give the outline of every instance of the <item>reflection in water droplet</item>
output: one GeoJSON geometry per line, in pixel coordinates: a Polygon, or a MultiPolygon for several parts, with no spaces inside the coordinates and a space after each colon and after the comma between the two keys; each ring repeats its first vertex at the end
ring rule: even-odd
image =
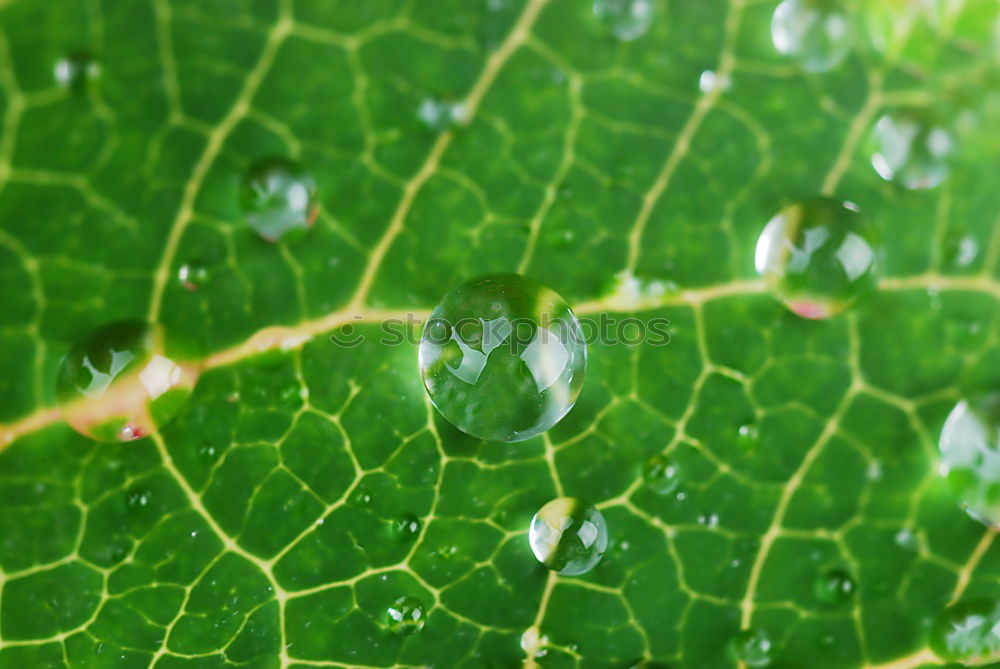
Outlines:
{"type": "Polygon", "coordinates": [[[538,560],[548,568],[563,575],[578,575],[591,571],[603,557],[608,545],[607,527],[603,516],[594,507],[574,498],[562,497],[550,501],[538,511],[532,519],[529,531],[529,541],[533,552],[538,560]]]}
{"type": "Polygon", "coordinates": [[[465,122],[467,118],[467,111],[465,105],[458,103],[452,103],[428,98],[421,101],[417,111],[417,115],[421,122],[429,128],[437,132],[443,131],[455,124],[460,124],[465,122]]]}
{"type": "Polygon", "coordinates": [[[995,529],[1000,529],[1000,392],[958,402],[945,421],[939,440],[940,461],[939,470],[968,514],[982,523],[995,529]]]}
{"type": "Polygon", "coordinates": [[[714,71],[710,70],[706,70],[701,73],[699,80],[699,90],[704,93],[709,93],[716,90],[727,91],[731,88],[731,78],[727,75],[720,75],[714,71]]]}
{"type": "Polygon", "coordinates": [[[814,592],[818,600],[829,605],[836,605],[848,600],[854,592],[855,588],[854,579],[843,569],[832,569],[819,575],[815,583],[814,592]]]}
{"type": "Polygon", "coordinates": [[[142,508],[148,506],[150,502],[151,494],[148,490],[139,488],[128,491],[126,498],[126,505],[130,508],[142,508]]]}
{"type": "Polygon", "coordinates": [[[74,50],[56,62],[53,69],[54,77],[57,83],[64,88],[76,91],[82,90],[86,83],[99,75],[100,68],[89,52],[82,50],[74,50]]]}
{"type": "Polygon", "coordinates": [[[548,653],[545,647],[549,642],[548,637],[540,634],[538,627],[532,626],[525,630],[521,637],[520,642],[521,647],[525,654],[529,658],[538,658],[543,657],[548,653]]]}
{"type": "Polygon", "coordinates": [[[674,491],[678,486],[680,478],[680,473],[676,464],[667,456],[656,454],[647,459],[643,468],[643,478],[646,485],[655,492],[665,495],[674,491]]]}
{"type": "Polygon", "coordinates": [[[391,631],[399,635],[409,635],[422,630],[426,622],[425,615],[425,610],[421,601],[413,597],[403,596],[396,599],[387,610],[388,626],[391,631]]]}
{"type": "Polygon", "coordinates": [[[883,179],[897,182],[909,189],[926,189],[935,187],[943,181],[949,173],[951,156],[954,152],[954,143],[951,133],[941,125],[932,122],[921,112],[905,110],[882,116],[876,123],[872,133],[873,152],[871,161],[874,168],[883,179]]]}
{"type": "Polygon", "coordinates": [[[737,441],[741,448],[748,449],[753,449],[759,444],[760,438],[759,428],[756,422],[747,422],[739,426],[737,430],[737,441]]]}
{"type": "Polygon", "coordinates": [[[957,231],[953,231],[946,236],[943,245],[942,264],[945,269],[963,269],[969,267],[978,257],[980,250],[979,242],[974,235],[957,231]]]}
{"type": "Polygon", "coordinates": [[[851,47],[851,33],[848,16],[839,4],[830,0],[785,0],[776,8],[772,18],[771,29],[772,40],[778,52],[795,60],[804,69],[811,72],[822,72],[832,69],[844,60],[851,47]]]}
{"type": "Polygon", "coordinates": [[[177,277],[184,289],[192,292],[196,291],[208,282],[209,272],[205,265],[195,262],[190,262],[182,264],[178,269],[177,277]]]}
{"type": "Polygon", "coordinates": [[[822,319],[839,313],[875,284],[879,243],[876,232],[853,204],[823,197],[814,197],[789,206],[769,221],[759,237],[755,252],[755,265],[774,295],[792,311],[803,318],[822,319]]]}
{"type": "Polygon", "coordinates": [[[272,242],[298,235],[312,225],[318,212],[315,183],[299,164],[281,158],[268,158],[255,163],[248,171],[241,190],[241,204],[248,223],[261,237],[272,242]]]}
{"type": "Polygon", "coordinates": [[[647,33],[652,24],[654,16],[654,8],[652,0],[593,0],[593,11],[595,15],[609,32],[621,41],[628,41],[638,39],[647,33]]]}
{"type": "Polygon", "coordinates": [[[730,646],[735,658],[750,667],[765,667],[770,665],[772,661],[773,645],[769,637],[762,630],[751,628],[740,632],[732,638],[730,646]]]}
{"type": "Polygon", "coordinates": [[[586,345],[579,323],[568,305],[557,293],[535,281],[519,275],[489,275],[461,285],[449,292],[438,304],[424,328],[419,351],[419,361],[424,383],[435,408],[458,429],[483,440],[508,442],[525,440],[549,429],[572,408],[582,387],[586,368],[586,345]]]}
{"type": "Polygon", "coordinates": [[[410,542],[416,539],[421,529],[421,524],[420,520],[411,514],[404,514],[393,522],[393,532],[399,539],[405,542],[410,542]]]}
{"type": "Polygon", "coordinates": [[[929,644],[934,653],[945,660],[956,661],[968,666],[977,666],[989,664],[1000,660],[1000,600],[973,599],[960,602],[944,610],[936,619],[930,633],[929,644]]]}
{"type": "Polygon", "coordinates": [[[905,528],[898,531],[894,536],[894,541],[896,545],[905,550],[915,552],[920,549],[920,541],[918,536],[910,530],[905,528]]]}
{"type": "Polygon", "coordinates": [[[195,379],[193,370],[182,367],[162,354],[162,334],[158,327],[135,321],[121,321],[101,327],[80,341],[66,354],[60,365],[57,382],[57,394],[62,404],[67,422],[80,433],[98,441],[128,441],[144,437],[170,421],[177,415],[190,395],[195,379]]]}

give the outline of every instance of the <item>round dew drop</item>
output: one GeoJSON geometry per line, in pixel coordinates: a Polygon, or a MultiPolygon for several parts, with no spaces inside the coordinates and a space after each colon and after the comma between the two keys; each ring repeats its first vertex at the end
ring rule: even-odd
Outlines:
{"type": "Polygon", "coordinates": [[[81,434],[99,441],[128,441],[144,437],[170,421],[177,415],[190,395],[195,381],[194,371],[176,363],[162,354],[162,333],[159,327],[136,321],[122,321],[101,327],[77,343],[61,361],[57,381],[57,396],[62,404],[67,422],[81,434]]]}
{"type": "Polygon", "coordinates": [[[854,580],[847,572],[841,569],[832,569],[819,575],[815,583],[814,592],[818,600],[828,605],[836,605],[846,601],[853,595],[855,588],[854,580]]]}
{"type": "Polygon", "coordinates": [[[652,25],[654,8],[652,0],[593,0],[593,12],[608,32],[623,41],[631,41],[639,38],[646,34],[652,25]]]}
{"type": "Polygon", "coordinates": [[[318,210],[315,182],[298,163],[283,159],[270,158],[257,162],[247,171],[241,190],[241,205],[248,224],[265,240],[273,242],[283,239],[289,239],[301,234],[314,223],[318,210]]]}
{"type": "Polygon", "coordinates": [[[676,464],[667,456],[656,454],[646,460],[643,469],[643,480],[650,489],[659,494],[666,495],[677,489],[680,478],[679,470],[676,464]]]}
{"type": "Polygon", "coordinates": [[[924,114],[914,111],[902,111],[882,116],[876,123],[872,132],[872,166],[884,180],[896,182],[909,189],[928,189],[939,185],[947,176],[950,170],[950,162],[955,146],[951,133],[941,125],[931,122],[924,114]]]}
{"type": "Polygon", "coordinates": [[[394,633],[400,635],[409,635],[419,631],[424,627],[426,620],[425,608],[421,601],[413,597],[401,596],[395,600],[387,610],[388,627],[394,633]]]}
{"type": "Polygon", "coordinates": [[[973,518],[994,529],[1000,529],[1000,393],[994,393],[986,396],[958,402],[945,421],[939,440],[940,462],[939,471],[945,478],[966,512],[973,518]]]}
{"type": "Polygon", "coordinates": [[[539,510],[532,519],[529,531],[529,542],[535,557],[549,569],[563,575],[579,575],[591,571],[600,561],[608,547],[608,534],[605,520],[596,508],[575,498],[564,497],[551,500],[539,510]]]}
{"type": "Polygon", "coordinates": [[[879,244],[876,232],[854,204],[823,197],[815,197],[788,206],[769,221],[759,237],[755,252],[755,269],[765,280],[772,293],[794,313],[806,319],[824,319],[841,312],[876,283],[879,244]]]}
{"type": "Polygon", "coordinates": [[[525,440],[546,431],[562,419],[575,403],[585,379],[587,351],[581,327],[568,304],[555,292],[532,279],[512,274],[484,276],[456,287],[440,301],[424,328],[419,350],[419,364],[426,389],[435,408],[457,428],[474,437],[488,441],[511,442],[525,440]]]}
{"type": "Polygon", "coordinates": [[[769,637],[761,630],[754,628],[750,628],[741,631],[731,639],[730,647],[735,658],[750,667],[768,667],[773,660],[773,645],[769,637]]]}
{"type": "Polygon", "coordinates": [[[772,17],[771,28],[772,40],[777,51],[799,63],[804,70],[812,72],[824,72],[837,66],[846,58],[851,46],[851,30],[848,16],[836,0],[786,0],[777,6],[772,17]]]}
{"type": "Polygon", "coordinates": [[[53,73],[57,84],[72,91],[82,91],[88,81],[94,79],[99,75],[100,69],[97,63],[89,52],[82,50],[75,50],[67,54],[56,62],[53,69],[53,73]]]}
{"type": "Polygon", "coordinates": [[[931,630],[929,642],[930,648],[941,658],[950,661],[956,661],[967,666],[979,666],[989,664],[1000,660],[1000,601],[983,599],[973,599],[959,602],[947,608],[938,615],[931,630]]]}

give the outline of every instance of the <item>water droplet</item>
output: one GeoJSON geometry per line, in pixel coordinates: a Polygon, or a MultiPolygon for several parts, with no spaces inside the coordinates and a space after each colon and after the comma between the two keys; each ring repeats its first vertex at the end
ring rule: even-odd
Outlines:
{"type": "Polygon", "coordinates": [[[896,545],[905,550],[913,552],[919,551],[920,547],[920,540],[915,533],[908,529],[905,528],[898,531],[894,536],[894,541],[896,545]]]}
{"type": "Polygon", "coordinates": [[[943,257],[944,265],[950,269],[962,269],[970,266],[978,256],[980,251],[980,246],[976,237],[971,234],[963,234],[959,232],[953,232],[946,236],[943,246],[943,257]]]}
{"type": "Polygon", "coordinates": [[[162,354],[162,334],[159,327],[136,321],[120,321],[103,326],[79,341],[61,360],[57,381],[57,395],[62,404],[67,422],[80,433],[98,441],[128,441],[144,437],[170,421],[177,415],[190,395],[195,379],[194,371],[179,365],[162,354]]]}
{"type": "Polygon", "coordinates": [[[839,313],[875,284],[879,244],[876,232],[854,204],[823,197],[814,197],[788,206],[769,221],[759,237],[755,252],[755,265],[758,273],[764,277],[774,295],[792,311],[803,318],[822,319],[839,313]]]}
{"type": "Polygon", "coordinates": [[[772,663],[773,645],[769,637],[761,630],[754,628],[739,631],[731,640],[731,649],[737,660],[741,661],[750,667],[766,667],[772,663]]]}
{"type": "Polygon", "coordinates": [[[404,514],[395,520],[392,526],[393,532],[397,538],[405,542],[410,542],[416,539],[420,532],[421,528],[421,523],[419,519],[411,514],[404,514]]]}
{"type": "Polygon", "coordinates": [[[390,630],[399,635],[410,635],[423,629],[426,621],[424,605],[417,598],[407,596],[403,596],[396,599],[387,610],[388,624],[390,630]]]}
{"type": "Polygon", "coordinates": [[[456,124],[464,123],[467,118],[467,111],[464,104],[447,102],[428,98],[421,101],[417,113],[418,117],[424,125],[437,132],[441,132],[456,124]]]}
{"type": "Polygon", "coordinates": [[[950,170],[950,160],[954,150],[954,143],[951,133],[942,126],[929,120],[923,112],[905,110],[882,116],[876,123],[872,133],[873,154],[871,162],[877,173],[885,180],[897,182],[909,189],[926,189],[935,187],[946,178],[950,170]]]}
{"type": "Polygon", "coordinates": [[[131,508],[141,508],[146,507],[150,504],[151,494],[148,490],[142,489],[133,489],[128,492],[126,498],[126,505],[131,508]]]}
{"type": "Polygon", "coordinates": [[[647,33],[652,24],[654,12],[652,0],[593,0],[593,11],[595,15],[609,32],[621,41],[631,41],[643,36],[647,33]]]}
{"type": "Polygon", "coordinates": [[[739,426],[737,430],[737,440],[740,447],[749,450],[755,448],[759,443],[760,439],[759,428],[756,422],[747,422],[739,426]]]}
{"type": "Polygon", "coordinates": [[[56,82],[64,88],[75,91],[81,91],[86,85],[88,81],[98,77],[100,70],[99,66],[90,53],[84,50],[74,50],[56,62],[53,71],[56,82]]]}
{"type": "Polygon", "coordinates": [[[701,73],[699,80],[699,90],[703,93],[709,93],[717,90],[726,91],[731,88],[731,78],[727,75],[720,75],[716,72],[711,70],[706,70],[701,73]]]}
{"type": "Polygon", "coordinates": [[[985,396],[959,401],[946,419],[939,440],[940,462],[939,471],[946,479],[965,510],[971,517],[995,529],[1000,529],[1000,393],[994,393],[985,396]]]}
{"type": "Polygon", "coordinates": [[[814,586],[814,592],[818,600],[829,605],[836,605],[848,600],[855,591],[855,583],[849,573],[842,569],[831,569],[819,575],[814,586]]]}
{"type": "Polygon", "coordinates": [[[934,653],[946,660],[956,661],[969,666],[976,666],[988,664],[1000,660],[1000,601],[981,599],[973,599],[960,602],[945,609],[935,620],[930,635],[929,644],[934,653]]]}
{"type": "Polygon", "coordinates": [[[666,495],[676,490],[679,483],[680,475],[679,469],[673,460],[664,455],[656,454],[646,460],[643,467],[643,478],[646,485],[658,494],[666,495]]]}
{"type": "Polygon", "coordinates": [[[178,268],[177,277],[181,285],[184,289],[192,292],[196,291],[207,283],[209,276],[208,268],[204,265],[197,262],[188,262],[183,264],[178,268]]]}
{"type": "Polygon", "coordinates": [[[568,304],[554,291],[531,279],[518,275],[489,275],[461,285],[449,292],[438,304],[424,328],[419,351],[419,361],[425,386],[436,409],[460,430],[483,440],[508,442],[525,440],[551,428],[572,408],[583,385],[586,367],[586,345],[580,325],[568,304]]]}
{"type": "Polygon", "coordinates": [[[538,560],[548,568],[563,575],[577,575],[586,573],[593,569],[601,559],[608,546],[608,535],[605,520],[596,508],[574,498],[562,497],[550,501],[539,510],[532,519],[529,532],[529,541],[533,552],[538,560]]]}
{"type": "Polygon", "coordinates": [[[278,158],[269,158],[255,163],[248,171],[241,190],[241,204],[248,223],[261,237],[272,242],[293,237],[312,225],[318,212],[315,182],[298,163],[278,158]]]}
{"type": "Polygon", "coordinates": [[[774,45],[778,52],[793,59],[805,70],[811,72],[824,72],[837,66],[846,58],[851,46],[851,31],[848,17],[839,3],[828,0],[786,0],[775,8],[771,23],[771,34],[774,45]]]}
{"type": "Polygon", "coordinates": [[[521,647],[527,657],[532,658],[544,657],[547,653],[545,646],[549,643],[548,637],[540,634],[538,627],[532,626],[525,630],[521,637],[520,642],[521,647]]]}

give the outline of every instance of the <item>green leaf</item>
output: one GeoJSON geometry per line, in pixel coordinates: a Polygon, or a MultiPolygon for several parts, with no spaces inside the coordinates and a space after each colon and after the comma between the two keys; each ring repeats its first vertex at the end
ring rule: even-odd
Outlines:
{"type": "Polygon", "coordinates": [[[0,667],[609,666],[736,667],[729,640],[748,627],[757,652],[765,635],[775,667],[937,666],[928,637],[935,617],[953,600],[1000,598],[1000,541],[963,513],[937,472],[936,440],[945,417],[959,397],[1000,386],[1000,216],[996,1],[932,2],[937,17],[879,23],[917,3],[851,3],[853,44],[845,62],[824,74],[808,74],[776,52],[769,36],[774,0],[656,0],[650,32],[626,43],[608,33],[586,0],[181,1],[0,0],[0,573],[0,667]],[[532,275],[570,300],[579,316],[669,320],[669,345],[594,343],[584,391],[572,412],[546,435],[512,445],[479,443],[446,424],[430,407],[416,367],[415,325],[454,284],[501,270],[532,275]],[[185,411],[157,435],[128,444],[97,444],[62,423],[55,396],[56,367],[73,343],[100,325],[124,318],[162,323],[172,356],[199,365],[200,379],[185,411]],[[822,192],[856,202],[882,233],[884,275],[874,293],[842,316],[811,323],[785,312],[754,275],[753,244],[768,218],[790,202],[822,192]],[[958,146],[947,180],[932,190],[910,190],[882,181],[872,168],[868,134],[881,113],[912,106],[944,119],[958,146]],[[296,160],[315,180],[321,212],[303,238],[271,245],[255,236],[243,219],[238,197],[245,169],[270,156],[296,160]],[[559,494],[589,500],[607,519],[612,545],[594,572],[555,578],[534,560],[526,537],[530,517],[559,494]],[[681,472],[677,490],[661,495],[641,482],[644,462],[656,453],[668,456],[681,472]],[[422,601],[427,623],[412,635],[393,634],[386,612],[400,596],[422,601]],[[818,596],[816,581],[833,570],[852,576],[856,587],[843,599],[818,596]],[[870,25],[890,25],[882,50],[868,45],[870,25]],[[63,57],[75,78],[61,86],[52,73],[63,57]],[[705,70],[725,85],[698,90],[705,70]]]}

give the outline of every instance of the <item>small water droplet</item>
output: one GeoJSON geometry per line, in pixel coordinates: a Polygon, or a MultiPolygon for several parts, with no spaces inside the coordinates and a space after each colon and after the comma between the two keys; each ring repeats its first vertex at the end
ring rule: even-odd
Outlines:
{"type": "Polygon", "coordinates": [[[737,430],[737,440],[740,447],[748,450],[752,450],[758,446],[760,439],[759,428],[756,422],[747,422],[740,425],[737,430]]]}
{"type": "Polygon", "coordinates": [[[875,284],[879,245],[877,233],[854,204],[823,197],[815,197],[794,204],[781,211],[767,223],[758,240],[755,252],[755,265],[758,273],[763,276],[773,294],[794,313],[806,319],[824,319],[841,312],[875,284]]]}
{"type": "Polygon", "coordinates": [[[828,605],[835,605],[845,602],[853,595],[855,588],[854,580],[849,573],[842,569],[831,569],[820,574],[814,584],[814,592],[818,600],[828,605]]]}
{"type": "Polygon", "coordinates": [[[965,511],[973,518],[994,529],[1000,529],[1000,392],[959,401],[949,414],[942,429],[939,441],[940,462],[938,471],[944,477],[965,511]]]}
{"type": "Polygon", "coordinates": [[[976,237],[970,234],[958,232],[953,232],[946,237],[943,246],[943,265],[949,269],[962,269],[970,266],[978,257],[980,250],[980,246],[976,237]]]}
{"type": "Polygon", "coordinates": [[[177,277],[181,285],[185,290],[193,292],[196,291],[207,283],[209,276],[208,268],[203,264],[196,262],[188,262],[183,264],[178,268],[177,277]]]}
{"type": "Polygon", "coordinates": [[[64,88],[74,91],[81,91],[86,86],[87,82],[96,78],[100,72],[99,66],[90,53],[84,50],[75,50],[68,53],[56,62],[53,69],[55,81],[64,88]]]}
{"type": "Polygon", "coordinates": [[[679,483],[680,475],[679,469],[672,459],[664,455],[656,454],[646,460],[643,467],[643,478],[645,483],[650,489],[659,494],[665,495],[675,491],[679,483]]]}
{"type": "Polygon", "coordinates": [[[593,569],[601,559],[609,545],[606,521],[597,509],[575,498],[563,497],[550,501],[539,510],[532,519],[529,531],[530,546],[537,559],[548,568],[563,575],[577,575],[586,573],[593,569]]]}
{"type": "Polygon", "coordinates": [[[846,58],[851,46],[851,34],[849,18],[839,3],[828,0],[786,0],[775,8],[771,23],[771,34],[774,45],[778,52],[794,60],[805,70],[811,72],[824,72],[837,66],[846,58]]]}
{"type": "Polygon", "coordinates": [[[934,653],[945,660],[956,661],[968,666],[977,666],[984,665],[1000,660],[1000,601],[984,599],[971,599],[956,603],[940,613],[933,624],[929,639],[929,644],[934,653]]]}
{"type": "Polygon", "coordinates": [[[701,525],[711,528],[717,527],[719,523],[719,518],[717,514],[703,514],[698,516],[697,522],[701,525]]]}
{"type": "Polygon", "coordinates": [[[241,190],[241,204],[248,223],[261,237],[272,242],[297,236],[312,225],[318,212],[315,182],[298,163],[279,158],[270,158],[256,162],[248,171],[241,190]]]}
{"type": "Polygon", "coordinates": [[[525,630],[521,637],[520,642],[521,647],[527,657],[532,658],[544,657],[547,653],[545,646],[549,643],[548,637],[540,634],[538,627],[532,626],[525,630]]]}
{"type": "Polygon", "coordinates": [[[726,91],[730,90],[731,86],[731,78],[727,75],[720,75],[716,72],[711,70],[706,70],[701,73],[699,80],[699,90],[703,93],[709,93],[717,90],[726,91]]]}
{"type": "Polygon", "coordinates": [[[586,368],[586,345],[580,325],[567,302],[546,286],[520,275],[490,275],[460,285],[449,292],[435,308],[423,331],[419,351],[419,363],[426,389],[435,408],[457,428],[474,437],[490,441],[509,442],[525,440],[551,428],[572,408],[582,387],[586,368]]]}
{"type": "Polygon", "coordinates": [[[413,597],[401,596],[395,600],[387,610],[388,626],[393,633],[400,635],[410,635],[423,629],[426,621],[424,606],[421,601],[413,597]]]}
{"type": "Polygon", "coordinates": [[[877,173],[885,180],[897,182],[909,189],[929,189],[938,185],[949,175],[951,158],[954,151],[954,141],[951,134],[946,128],[930,119],[926,113],[912,110],[901,110],[881,117],[876,123],[872,132],[873,152],[871,162],[877,173]]]}
{"type": "Polygon", "coordinates": [[[593,0],[593,12],[603,25],[605,29],[618,39],[624,41],[631,41],[639,38],[646,34],[651,27],[654,16],[654,7],[651,0],[593,0]]]}
{"type": "Polygon", "coordinates": [[[127,494],[126,501],[126,505],[131,508],[142,508],[148,506],[151,498],[151,494],[148,490],[142,489],[133,489],[127,494]]]}
{"type": "Polygon", "coordinates": [[[144,437],[170,421],[178,414],[190,395],[195,379],[195,372],[179,365],[162,354],[162,332],[159,327],[136,321],[120,321],[101,327],[79,341],[62,359],[57,377],[57,395],[62,405],[67,422],[81,434],[99,441],[128,441],[144,437]]]}
{"type": "Polygon", "coordinates": [[[421,523],[419,519],[411,514],[404,514],[395,520],[392,526],[393,532],[397,538],[405,542],[410,542],[416,539],[420,532],[421,528],[421,523]]]}
{"type": "Polygon", "coordinates": [[[920,548],[920,541],[915,533],[908,529],[905,528],[898,531],[894,536],[894,542],[901,548],[908,551],[917,552],[920,548]]]}
{"type": "Polygon", "coordinates": [[[467,119],[467,110],[464,104],[448,102],[427,98],[421,101],[417,111],[418,117],[423,124],[436,132],[441,132],[456,124],[463,124],[467,119]]]}
{"type": "Polygon", "coordinates": [[[750,667],[765,667],[770,665],[772,661],[773,645],[768,635],[758,628],[750,628],[741,631],[733,637],[730,643],[730,647],[735,658],[750,667]]]}

